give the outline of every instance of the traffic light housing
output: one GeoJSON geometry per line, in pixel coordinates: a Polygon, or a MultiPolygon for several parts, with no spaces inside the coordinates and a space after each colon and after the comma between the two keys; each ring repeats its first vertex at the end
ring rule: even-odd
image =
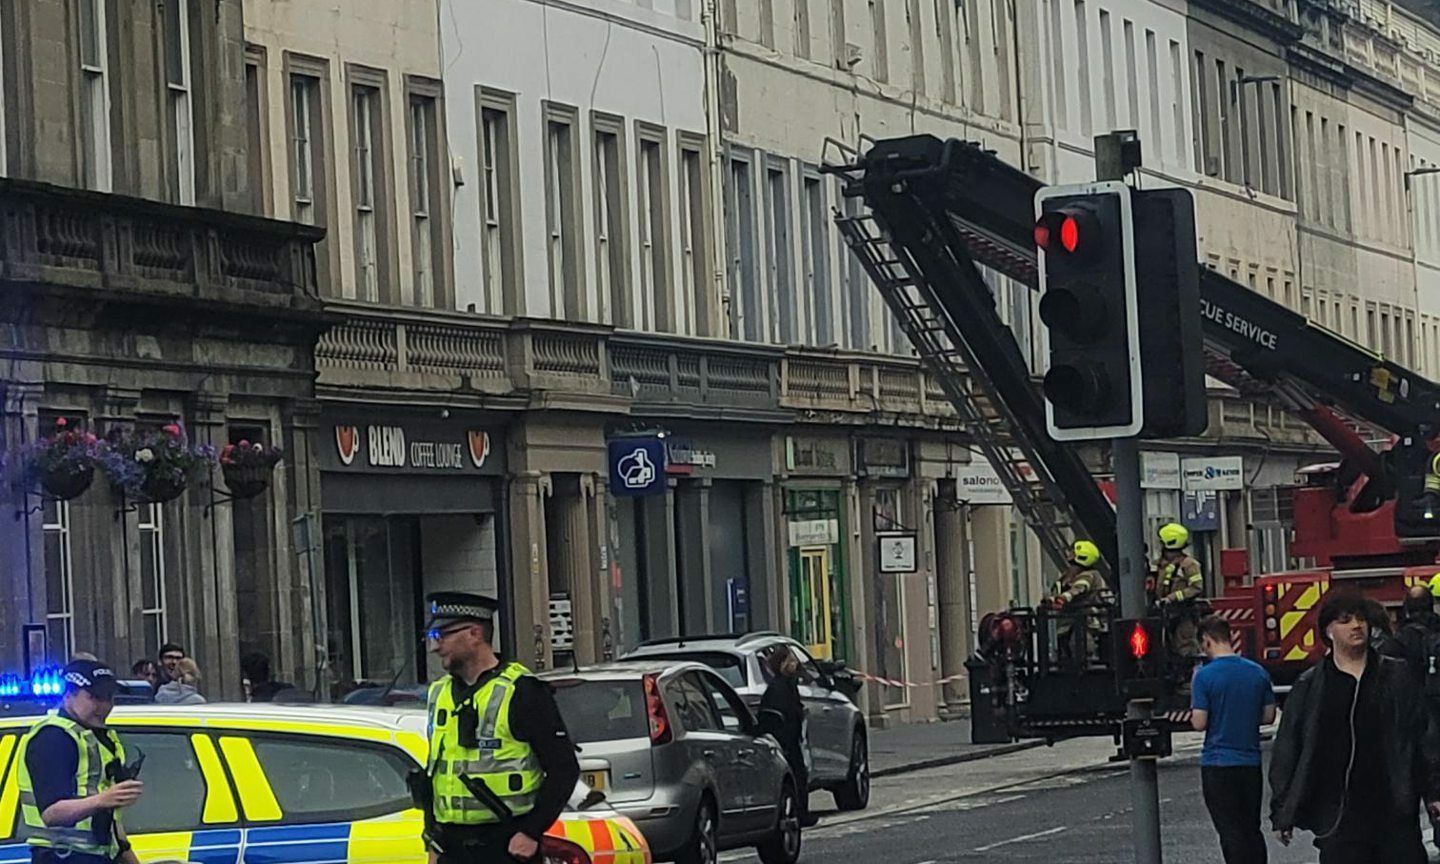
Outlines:
{"type": "Polygon", "coordinates": [[[1128,698],[1157,697],[1165,694],[1168,650],[1165,645],[1164,621],[1160,618],[1135,618],[1131,619],[1116,619],[1112,624],[1113,654],[1118,682],[1122,694],[1128,698]]]}
{"type": "Polygon", "coordinates": [[[1048,187],[1037,193],[1034,238],[1039,251],[1040,306],[1042,349],[1047,362],[1043,385],[1047,408],[1047,425],[1052,438],[1061,442],[1137,436],[1143,428],[1143,386],[1140,361],[1139,311],[1135,269],[1131,189],[1122,182],[1108,181],[1072,186],[1048,187]]]}
{"type": "Polygon", "coordinates": [[[1205,366],[1199,285],[1200,275],[1193,199],[1188,189],[1175,188],[1133,191],[1135,267],[1139,308],[1141,365],[1143,369],[1144,436],[1158,438],[1197,436],[1205,431],[1208,421],[1205,387],[1205,366]]]}

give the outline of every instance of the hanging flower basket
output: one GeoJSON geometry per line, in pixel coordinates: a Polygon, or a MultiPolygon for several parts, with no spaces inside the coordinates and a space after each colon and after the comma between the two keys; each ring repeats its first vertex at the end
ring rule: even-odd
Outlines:
{"type": "Polygon", "coordinates": [[[208,446],[190,447],[182,426],[171,423],[158,430],[132,432],[116,429],[107,436],[107,446],[101,463],[114,489],[128,500],[140,503],[164,503],[179,497],[194,479],[207,473],[215,461],[215,450],[208,446]]]}
{"type": "Polygon", "coordinates": [[[90,488],[93,481],[95,468],[92,464],[69,466],[55,466],[42,471],[38,476],[39,486],[45,495],[58,500],[67,501],[78,497],[90,488]]]}
{"type": "Polygon", "coordinates": [[[64,417],[57,419],[53,433],[40,439],[31,446],[25,455],[22,465],[26,486],[33,489],[37,488],[45,495],[56,500],[71,500],[84,493],[90,486],[93,480],[95,466],[102,457],[105,447],[92,433],[71,427],[64,417]]]}
{"type": "Polygon", "coordinates": [[[242,440],[237,444],[226,445],[221,451],[219,459],[226,486],[232,498],[241,500],[255,498],[269,488],[275,467],[283,458],[283,451],[279,448],[242,440]]]}

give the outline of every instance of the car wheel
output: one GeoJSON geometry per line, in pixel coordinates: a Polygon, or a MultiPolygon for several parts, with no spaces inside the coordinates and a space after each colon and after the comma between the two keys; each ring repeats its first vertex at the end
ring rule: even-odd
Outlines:
{"type": "Polygon", "coordinates": [[[870,794],[870,775],[867,740],[863,733],[858,730],[853,734],[849,775],[843,785],[836,787],[832,793],[838,809],[842,811],[864,810],[868,805],[870,794]]]}
{"type": "Polygon", "coordinates": [[[758,848],[759,856],[763,864],[794,864],[799,859],[801,847],[801,824],[799,810],[799,801],[794,785],[787,781],[782,788],[777,807],[777,820],[772,834],[758,848]]]}
{"type": "Polygon", "coordinates": [[[715,806],[708,795],[702,798],[696,812],[695,822],[691,836],[684,846],[677,852],[675,860],[679,864],[717,864],[719,855],[718,826],[715,806]]]}

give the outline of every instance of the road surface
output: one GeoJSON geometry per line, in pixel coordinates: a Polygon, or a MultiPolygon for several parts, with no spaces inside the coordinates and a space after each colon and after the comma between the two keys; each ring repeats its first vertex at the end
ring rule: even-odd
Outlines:
{"type": "MultiPolygon", "coordinates": [[[[943,862],[1051,862],[1110,864],[1133,861],[1128,766],[1106,762],[1113,750],[1108,741],[1080,741],[958,765],[877,779],[870,809],[860,814],[836,814],[828,794],[818,793],[811,799],[823,823],[805,834],[802,862],[882,862],[886,864],[939,864],[943,862]]],[[[1161,763],[1160,786],[1164,859],[1167,864],[1217,864],[1222,858],[1199,790],[1198,741],[1177,741],[1177,755],[1161,763]]],[[[1306,864],[1319,858],[1307,836],[1301,836],[1287,849],[1270,836],[1270,864],[1306,864]]],[[[721,856],[724,864],[749,864],[759,860],[749,851],[735,851],[721,856]]]]}

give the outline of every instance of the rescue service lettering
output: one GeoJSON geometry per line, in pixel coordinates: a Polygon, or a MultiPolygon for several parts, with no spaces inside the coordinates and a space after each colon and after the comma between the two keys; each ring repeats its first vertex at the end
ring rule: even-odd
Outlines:
{"type": "Polygon", "coordinates": [[[401,427],[391,426],[368,426],[367,431],[369,465],[377,467],[404,467],[406,463],[406,445],[404,431],[401,427]]]}
{"type": "Polygon", "coordinates": [[[1277,338],[1275,333],[1264,328],[1221,307],[1217,306],[1202,298],[1202,317],[1236,333],[1270,350],[1276,350],[1277,338]]]}

